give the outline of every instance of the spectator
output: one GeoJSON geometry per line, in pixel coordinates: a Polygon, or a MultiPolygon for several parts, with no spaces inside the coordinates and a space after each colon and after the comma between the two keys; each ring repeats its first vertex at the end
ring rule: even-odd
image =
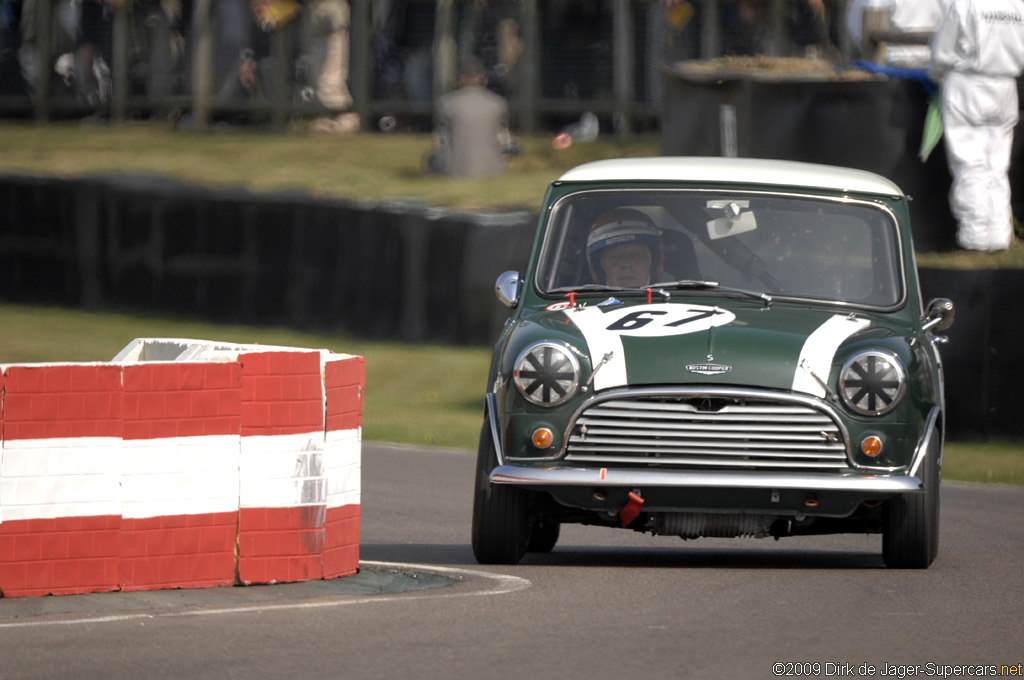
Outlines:
{"type": "MultiPolygon", "coordinates": [[[[273,102],[277,96],[275,72],[277,68],[288,68],[288,63],[278,65],[272,50],[275,31],[296,18],[300,6],[292,0],[251,0],[247,3],[237,0],[219,0],[215,4],[217,15],[216,21],[219,49],[225,58],[233,61],[218,89],[218,97],[222,102],[245,101],[273,102]]],[[[249,113],[229,114],[225,122],[234,123],[252,122],[249,113]]]]}
{"type": "Polygon", "coordinates": [[[771,29],[773,5],[765,0],[730,0],[725,5],[725,53],[731,55],[759,55],[776,54],[780,56],[802,56],[821,53],[829,47],[829,36],[823,0],[789,0],[784,7],[787,36],[773,36],[771,29]],[[784,45],[787,41],[795,51],[795,55],[785,54],[784,45]]]}
{"type": "Polygon", "coordinates": [[[474,0],[459,6],[456,34],[458,56],[479,55],[484,65],[488,80],[487,87],[501,96],[512,96],[516,91],[518,75],[516,69],[523,47],[520,35],[519,16],[521,2],[517,0],[474,0]]]}
{"type": "Polygon", "coordinates": [[[661,104],[664,90],[663,69],[679,61],[699,59],[700,55],[700,17],[701,5],[682,0],[660,0],[650,4],[647,13],[647,29],[648,33],[647,50],[650,67],[648,74],[647,92],[649,100],[656,104],[661,104]]]}
{"type": "Polygon", "coordinates": [[[214,68],[214,81],[217,92],[221,94],[226,88],[233,89],[233,83],[238,77],[238,72],[242,51],[250,48],[253,18],[245,0],[219,0],[211,6],[211,18],[215,31],[214,47],[215,51],[214,68]]]}
{"type": "Polygon", "coordinates": [[[474,177],[499,175],[504,171],[503,152],[510,138],[508,131],[509,109],[506,99],[486,89],[486,78],[482,62],[473,56],[460,60],[457,89],[442,96],[437,102],[435,112],[435,148],[427,162],[429,171],[455,176],[474,177]]]}
{"type": "Polygon", "coordinates": [[[790,37],[797,56],[803,56],[814,58],[825,55],[826,50],[831,46],[829,35],[828,21],[824,0],[801,0],[788,3],[786,22],[790,37]]]}
{"type": "Polygon", "coordinates": [[[411,101],[430,101],[433,97],[432,75],[433,71],[432,58],[433,23],[436,12],[435,3],[413,2],[409,0],[372,0],[372,19],[374,38],[374,58],[377,94],[385,98],[396,98],[411,101]]]}
{"type": "Polygon", "coordinates": [[[1013,239],[1011,192],[1008,176],[1014,129],[1019,117],[1017,79],[1024,70],[1024,0],[953,0],[931,44],[932,54],[929,76],[941,86],[945,147],[952,177],[949,204],[958,224],[957,244],[964,249],[995,251],[1008,249],[1013,239]]]}
{"type": "Polygon", "coordinates": [[[49,69],[52,65],[55,71],[64,77],[64,87],[74,88],[74,52],[78,38],[80,17],[76,6],[68,0],[58,0],[52,8],[55,21],[50,36],[52,42],[50,48],[55,55],[59,55],[58,62],[63,60],[64,74],[52,63],[43,64],[40,52],[40,41],[37,32],[40,3],[35,0],[23,0],[19,25],[21,41],[18,53],[18,59],[23,79],[33,97],[44,94],[37,92],[43,69],[49,69]]]}
{"type": "Polygon", "coordinates": [[[116,10],[113,0],[83,0],[80,6],[80,21],[74,63],[74,78],[79,99],[88,105],[95,108],[110,101],[112,85],[110,68],[112,43],[112,18],[116,10]]]}
{"type": "Polygon", "coordinates": [[[138,52],[144,66],[140,69],[146,93],[151,98],[159,100],[180,92],[182,83],[180,79],[181,67],[186,55],[185,40],[182,33],[184,8],[181,0],[137,0],[132,10],[137,22],[136,30],[139,42],[138,52]]]}
{"type": "Polygon", "coordinates": [[[310,35],[310,54],[311,80],[317,101],[332,112],[313,121],[310,130],[315,133],[344,133],[357,131],[360,123],[358,114],[349,110],[353,101],[347,83],[349,72],[349,48],[350,6],[348,0],[312,0],[309,7],[310,35]]]}
{"type": "Polygon", "coordinates": [[[81,103],[96,109],[110,100],[111,91],[111,73],[109,68],[111,47],[111,19],[115,10],[112,0],[58,0],[52,7],[54,21],[51,48],[58,56],[53,64],[41,64],[36,26],[39,11],[47,7],[46,3],[26,2],[22,8],[22,41],[19,58],[23,76],[31,89],[38,83],[41,69],[51,67],[63,80],[64,85],[75,93],[81,103]]]}
{"type": "Polygon", "coordinates": [[[263,89],[259,72],[259,66],[256,53],[251,48],[243,48],[239,54],[235,69],[231,71],[218,94],[219,98],[223,100],[257,100],[264,99],[263,89]]]}

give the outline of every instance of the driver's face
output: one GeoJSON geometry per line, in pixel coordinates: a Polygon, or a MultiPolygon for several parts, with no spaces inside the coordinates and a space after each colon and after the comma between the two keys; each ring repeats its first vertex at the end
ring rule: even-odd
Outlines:
{"type": "Polygon", "coordinates": [[[611,246],[603,250],[599,257],[599,262],[607,278],[607,285],[626,287],[639,287],[648,285],[651,265],[651,254],[647,246],[641,243],[633,242],[611,246]]]}

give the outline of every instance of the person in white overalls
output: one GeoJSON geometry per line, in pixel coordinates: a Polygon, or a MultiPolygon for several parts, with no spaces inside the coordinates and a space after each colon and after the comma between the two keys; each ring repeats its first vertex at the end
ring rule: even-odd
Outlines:
{"type": "Polygon", "coordinates": [[[940,84],[945,147],[952,178],[950,206],[958,224],[957,243],[962,249],[995,251],[1008,249],[1013,239],[1013,230],[1009,170],[1014,127],[1018,121],[1019,111],[1016,79],[1024,70],[1024,0],[953,0],[931,43],[932,54],[928,77],[940,84]]]}

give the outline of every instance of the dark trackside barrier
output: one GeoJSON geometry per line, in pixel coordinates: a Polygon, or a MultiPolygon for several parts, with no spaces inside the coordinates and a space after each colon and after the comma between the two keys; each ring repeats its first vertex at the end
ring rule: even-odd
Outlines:
{"type": "Polygon", "coordinates": [[[216,191],[159,179],[122,176],[62,181],[0,176],[0,297],[10,301],[170,312],[227,322],[284,325],[301,329],[345,332],[365,337],[480,345],[495,337],[507,315],[493,296],[494,281],[503,270],[524,268],[532,242],[536,217],[524,211],[483,214],[425,208],[416,204],[388,203],[360,204],[285,193],[257,194],[241,190],[216,191]]]}
{"type": "Polygon", "coordinates": [[[925,301],[933,297],[948,297],[956,305],[956,322],[946,333],[950,342],[940,348],[944,363],[947,410],[947,435],[955,439],[1024,438],[1024,419],[1020,418],[1019,397],[1021,382],[1024,378],[1024,344],[1020,340],[1021,326],[1017,312],[1024,289],[1024,270],[960,270],[920,269],[920,278],[925,301]]]}
{"type": "MultiPolygon", "coordinates": [[[[117,177],[65,181],[9,176],[0,180],[0,298],[11,302],[168,312],[225,322],[281,325],[300,329],[342,332],[372,338],[470,345],[493,344],[508,312],[494,297],[494,282],[501,271],[526,268],[537,220],[530,212],[466,213],[398,203],[358,203],[312,198],[297,193],[256,194],[245,191],[214,191],[160,179],[117,177]]],[[[1018,341],[1015,310],[1024,293],[1024,270],[970,271],[923,269],[921,275],[924,297],[950,297],[957,307],[957,319],[942,350],[946,370],[947,432],[951,439],[1024,438],[1024,421],[1016,413],[1016,393],[1024,374],[1024,344],[1018,341]]]]}

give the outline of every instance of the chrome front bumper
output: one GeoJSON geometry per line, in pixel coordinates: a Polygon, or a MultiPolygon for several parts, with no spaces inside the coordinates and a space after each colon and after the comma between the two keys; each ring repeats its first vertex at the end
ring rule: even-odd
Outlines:
{"type": "Polygon", "coordinates": [[[695,488],[843,491],[870,494],[903,494],[923,491],[923,484],[919,478],[909,475],[887,475],[816,473],[781,473],[765,472],[749,473],[622,469],[594,469],[550,467],[528,467],[500,465],[491,472],[490,481],[495,484],[506,484],[531,487],[576,487],[580,486],[632,488],[655,487],[695,488]]]}

